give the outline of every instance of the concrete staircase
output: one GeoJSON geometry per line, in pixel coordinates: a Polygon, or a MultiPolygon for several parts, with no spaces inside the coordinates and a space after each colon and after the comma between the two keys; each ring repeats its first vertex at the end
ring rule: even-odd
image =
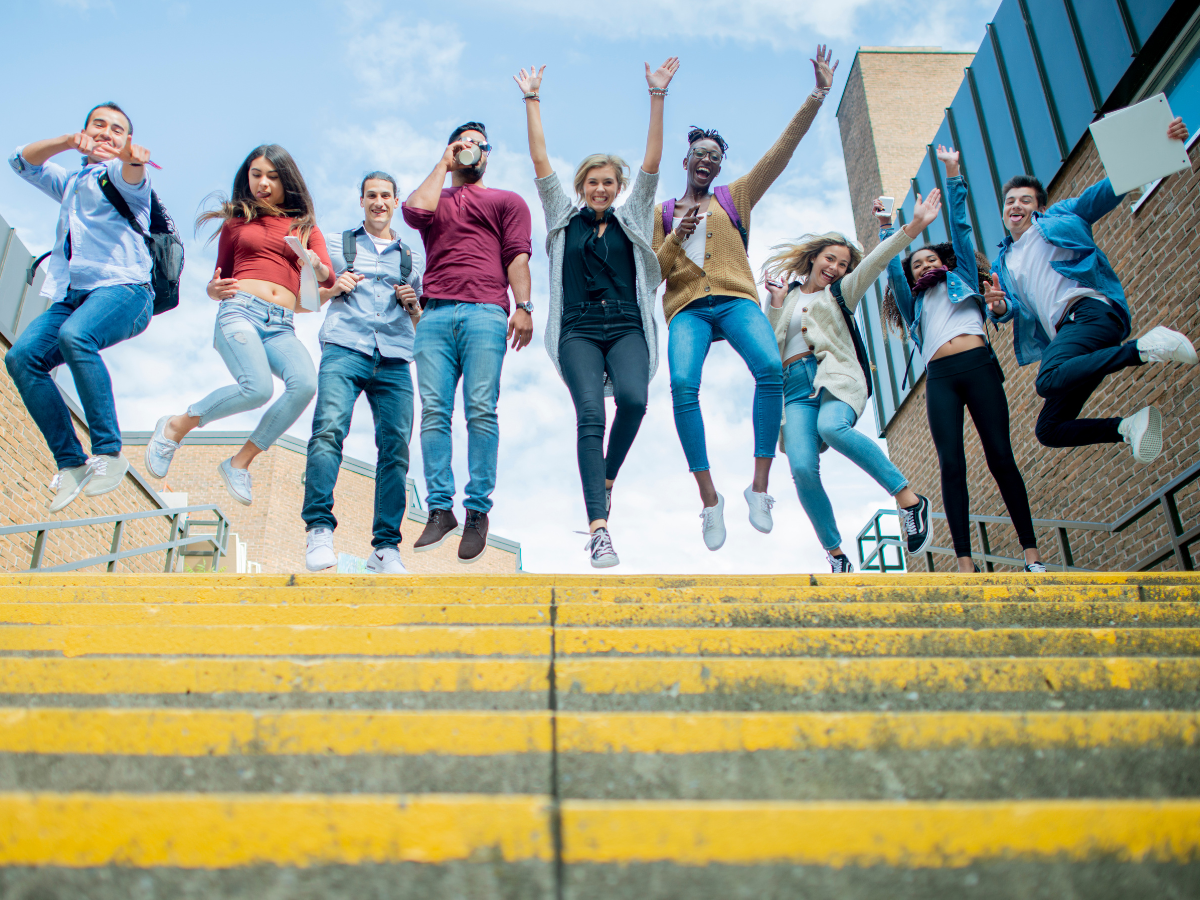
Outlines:
{"type": "Polygon", "coordinates": [[[873,898],[1195,898],[1200,887],[1200,576],[1163,574],[1076,576],[796,576],[769,578],[567,577],[8,576],[0,581],[0,896],[6,900],[317,900],[685,898],[873,898]]]}

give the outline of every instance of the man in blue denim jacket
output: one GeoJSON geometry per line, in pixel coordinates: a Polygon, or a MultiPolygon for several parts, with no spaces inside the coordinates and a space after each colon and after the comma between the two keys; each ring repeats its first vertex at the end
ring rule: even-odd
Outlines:
{"type": "Polygon", "coordinates": [[[422,254],[404,245],[390,225],[398,204],[394,177],[378,171],[365,175],[359,188],[364,220],[353,233],[354,246],[352,266],[340,235],[327,243],[337,280],[332,287],[321,291],[322,300],[331,300],[320,334],[322,351],[312,432],[308,445],[303,516],[307,530],[306,567],[312,572],[337,566],[332,534],[338,523],[333,513],[335,486],[355,403],[364,392],[373,414],[377,452],[372,550],[367,562],[368,570],[382,574],[405,574],[400,554],[401,528],[407,505],[406,487],[414,409],[413,383],[410,371],[424,262],[422,254]],[[406,253],[412,265],[406,274],[402,264],[406,253]]]}
{"type": "Polygon", "coordinates": [[[90,110],[81,131],[31,143],[14,151],[8,163],[19,176],[61,204],[56,234],[42,293],[53,302],[25,329],[5,356],[6,367],[55,458],[58,471],[50,485],[55,494],[48,507],[52,513],[61,510],[82,493],[92,497],[117,489],[127,472],[109,373],[99,351],[140,334],[149,324],[153,309],[152,262],[146,243],[102,192],[101,179],[108,178],[146,233],[150,230],[151,186],[145,167],[151,153],[132,142],[132,123],[116,103],[107,102],[90,110]],[[68,365],[89,427],[92,456],[86,456],[74,429],[71,414],[51,375],[54,367],[68,365]],[[50,159],[68,150],[83,155],[82,168],[72,173],[50,159]]]}
{"type": "MultiPolygon", "coordinates": [[[[1041,360],[1035,388],[1045,401],[1036,426],[1038,441],[1051,448],[1129,442],[1135,459],[1144,463],[1152,462],[1162,450],[1161,414],[1152,406],[1124,418],[1080,419],[1078,413],[1106,376],[1124,368],[1151,362],[1177,362],[1193,365],[1200,361],[1188,337],[1159,325],[1135,341],[1127,341],[1132,323],[1124,290],[1108,259],[1095,243],[1091,226],[1121,202],[1106,178],[1078,195],[1047,208],[1047,192],[1036,178],[1019,174],[1004,185],[1004,225],[1009,232],[993,267],[992,284],[985,292],[990,317],[999,322],[1014,321],[1014,350],[1020,366],[1041,360]]],[[[1168,128],[1168,138],[1187,142],[1188,130],[1179,117],[1168,128]]]]}

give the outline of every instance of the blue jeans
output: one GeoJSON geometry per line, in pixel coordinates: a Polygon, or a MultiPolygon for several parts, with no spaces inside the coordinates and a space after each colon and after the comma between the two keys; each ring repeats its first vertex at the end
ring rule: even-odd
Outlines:
{"type": "Polygon", "coordinates": [[[214,346],[238,383],[214,391],[188,408],[187,415],[201,418],[201,428],[213,421],[262,406],[271,400],[273,392],[272,373],[284,382],[285,392],[270,406],[248,439],[262,450],[266,450],[297,420],[316,392],[316,374],[309,354],[294,332],[292,311],[239,290],[235,296],[221,302],[215,325],[214,346]]]}
{"type": "Polygon", "coordinates": [[[422,405],[421,440],[428,509],[452,509],[455,488],[452,464],[451,420],[455,394],[460,378],[468,436],[468,467],[470,478],[465,490],[464,508],[484,513],[490,512],[496,478],[499,432],[496,411],[508,324],[505,310],[494,304],[431,300],[416,331],[414,351],[422,405]]]}
{"type": "Polygon", "coordinates": [[[892,497],[908,486],[908,481],[887,457],[875,442],[854,429],[856,417],[852,407],[823,389],[814,397],[813,384],[819,366],[811,354],[788,365],[783,372],[786,418],[783,429],[785,447],[800,500],[823,547],[828,551],[840,547],[841,541],[831,504],[820,478],[819,459],[822,442],[843,454],[878,482],[892,497]]]}
{"type": "Polygon", "coordinates": [[[767,318],[752,300],[722,296],[694,301],[673,317],[669,328],[668,355],[675,424],[691,472],[709,470],[702,416],[698,397],[703,365],[713,341],[723,337],[746,363],[756,382],[753,406],[755,457],[773,458],[782,414],[782,386],[781,363],[776,338],[767,318]]]}
{"type": "Polygon", "coordinates": [[[59,469],[72,468],[85,464],[87,457],[76,434],[69,410],[49,372],[64,363],[69,367],[86,417],[93,455],[117,455],[122,447],[110,376],[99,352],[139,334],[149,325],[152,313],[153,292],[148,284],[130,284],[97,288],[91,291],[69,290],[63,300],[54,303],[31,323],[6,354],[5,364],[29,412],[43,434],[59,469]]]}
{"type": "Polygon", "coordinates": [[[338,523],[333,513],[335,487],[355,403],[365,391],[374,421],[377,456],[372,546],[377,547],[399,545],[407,500],[406,485],[414,410],[414,396],[408,360],[381,357],[377,349],[371,356],[327,342],[323,347],[318,380],[318,391],[311,436],[308,444],[302,517],[308,531],[321,527],[336,529],[338,523]]]}

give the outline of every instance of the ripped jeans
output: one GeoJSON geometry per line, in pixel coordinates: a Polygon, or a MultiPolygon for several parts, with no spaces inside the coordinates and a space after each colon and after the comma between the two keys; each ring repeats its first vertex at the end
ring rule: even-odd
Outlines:
{"type": "Polygon", "coordinates": [[[238,383],[216,390],[188,408],[187,415],[200,418],[201,427],[213,421],[263,406],[270,401],[273,391],[272,375],[279,377],[285,384],[284,393],[266,411],[248,439],[262,450],[268,449],[299,417],[316,393],[317,377],[310,355],[294,332],[292,311],[241,291],[221,303],[216,319],[214,345],[238,383]]]}

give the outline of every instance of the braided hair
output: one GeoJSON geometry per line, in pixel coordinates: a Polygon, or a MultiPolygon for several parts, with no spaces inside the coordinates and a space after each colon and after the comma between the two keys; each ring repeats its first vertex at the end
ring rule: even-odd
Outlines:
{"type": "Polygon", "coordinates": [[[728,153],[728,145],[716,129],[702,129],[696,126],[691,126],[687,136],[689,147],[700,140],[706,139],[714,141],[720,147],[722,154],[728,153]]]}

